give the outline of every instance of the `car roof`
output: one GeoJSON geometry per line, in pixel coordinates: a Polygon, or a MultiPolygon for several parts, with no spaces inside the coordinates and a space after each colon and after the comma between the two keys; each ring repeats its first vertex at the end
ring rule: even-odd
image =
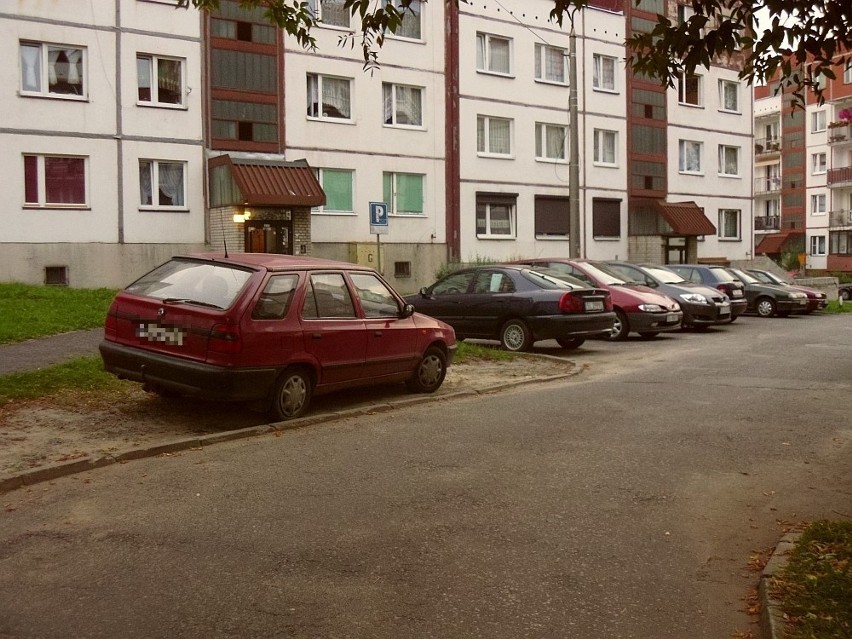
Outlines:
{"type": "Polygon", "coordinates": [[[367,272],[376,272],[372,268],[352,263],[313,257],[263,253],[230,253],[226,254],[222,252],[203,252],[173,256],[177,259],[186,259],[201,260],[241,266],[247,266],[257,269],[265,269],[270,271],[300,269],[336,269],[359,270],[367,272]]]}

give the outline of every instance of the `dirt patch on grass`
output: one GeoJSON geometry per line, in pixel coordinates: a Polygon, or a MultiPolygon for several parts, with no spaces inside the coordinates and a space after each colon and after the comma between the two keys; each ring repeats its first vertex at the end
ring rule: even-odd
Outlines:
{"type": "MultiPolygon", "coordinates": [[[[128,382],[117,392],[59,393],[43,399],[10,403],[0,408],[0,477],[52,464],[90,456],[104,456],[138,446],[157,444],[181,438],[215,433],[262,424],[269,421],[266,416],[242,404],[208,402],[186,398],[166,399],[143,391],[140,385],[128,382]]],[[[576,367],[571,361],[535,356],[520,356],[511,360],[499,361],[480,360],[451,366],[444,383],[434,396],[439,397],[465,390],[484,391],[506,384],[572,373],[576,367]]],[[[310,415],[351,409],[411,396],[402,384],[325,395],[313,399],[310,415]]]]}

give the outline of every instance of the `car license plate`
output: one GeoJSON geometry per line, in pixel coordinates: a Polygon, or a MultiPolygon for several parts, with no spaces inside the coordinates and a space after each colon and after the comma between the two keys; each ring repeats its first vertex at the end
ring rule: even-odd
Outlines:
{"type": "Polygon", "coordinates": [[[585,309],[587,312],[592,311],[604,311],[604,305],[603,301],[585,301],[585,309]]]}
{"type": "Polygon", "coordinates": [[[730,315],[730,308],[726,307],[721,307],[719,310],[718,315],[721,317],[730,315]]]}
{"type": "Polygon", "coordinates": [[[740,289],[736,289],[732,291],[732,293],[731,297],[735,298],[739,298],[743,297],[743,293],[740,289]]]}
{"type": "Polygon", "coordinates": [[[172,345],[182,346],[185,334],[183,329],[176,327],[167,327],[161,326],[155,323],[143,323],[138,325],[136,332],[137,337],[144,339],[150,342],[157,342],[172,345]]]}
{"type": "Polygon", "coordinates": [[[674,314],[668,314],[666,320],[667,323],[676,323],[678,320],[678,315],[674,314]]]}

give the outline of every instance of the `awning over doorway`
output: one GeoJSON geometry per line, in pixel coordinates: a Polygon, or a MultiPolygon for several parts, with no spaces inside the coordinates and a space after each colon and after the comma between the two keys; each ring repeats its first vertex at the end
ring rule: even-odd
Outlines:
{"type": "Polygon", "coordinates": [[[659,214],[670,226],[674,235],[687,236],[716,235],[716,228],[704,214],[704,210],[693,201],[686,202],[672,203],[661,200],[655,200],[654,205],[659,214]]]}
{"type": "Polygon", "coordinates": [[[803,236],[803,231],[790,229],[764,236],[755,248],[755,255],[765,254],[769,255],[781,253],[784,245],[789,239],[803,236]]]}
{"type": "Polygon", "coordinates": [[[233,158],[228,154],[209,159],[208,165],[210,174],[211,207],[230,206],[309,207],[324,205],[326,201],[325,194],[312,169],[305,160],[291,161],[233,158]]]}

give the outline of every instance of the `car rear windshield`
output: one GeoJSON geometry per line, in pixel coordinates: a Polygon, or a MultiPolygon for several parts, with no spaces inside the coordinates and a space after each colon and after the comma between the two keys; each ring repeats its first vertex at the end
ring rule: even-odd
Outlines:
{"type": "Polygon", "coordinates": [[[230,307],[251,276],[251,271],[231,265],[181,259],[172,259],[128,286],[125,290],[130,293],[176,303],[180,302],[224,309],[230,307]]]}
{"type": "Polygon", "coordinates": [[[739,281],[732,274],[722,267],[712,268],[710,269],[718,281],[723,282],[730,282],[739,281]]]}

